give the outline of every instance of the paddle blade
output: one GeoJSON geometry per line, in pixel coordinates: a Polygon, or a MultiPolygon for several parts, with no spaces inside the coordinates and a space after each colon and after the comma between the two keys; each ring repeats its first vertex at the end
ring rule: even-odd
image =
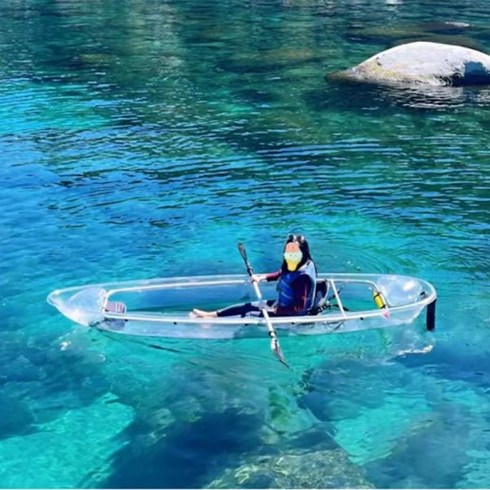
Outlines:
{"type": "Polygon", "coordinates": [[[271,338],[271,349],[281,363],[285,365],[285,366],[289,368],[289,366],[286,360],[279,343],[278,339],[275,336],[271,338]]]}
{"type": "Polygon", "coordinates": [[[247,256],[244,244],[242,242],[238,242],[238,249],[241,256],[246,262],[247,260],[247,256]]]}
{"type": "Polygon", "coordinates": [[[241,256],[246,266],[248,274],[251,276],[253,275],[253,270],[249,262],[248,261],[247,255],[245,247],[243,243],[239,242],[238,245],[238,249],[241,256]]]}

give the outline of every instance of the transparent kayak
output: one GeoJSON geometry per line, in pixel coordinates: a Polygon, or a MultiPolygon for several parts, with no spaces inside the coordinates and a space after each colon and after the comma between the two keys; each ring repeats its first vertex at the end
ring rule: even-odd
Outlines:
{"type": "MultiPolygon", "coordinates": [[[[228,339],[248,337],[261,337],[267,334],[265,319],[261,317],[192,318],[189,314],[193,308],[213,310],[234,304],[256,301],[255,295],[249,277],[244,275],[220,275],[154,279],[91,285],[56,290],[49,294],[47,301],[69,319],[82,325],[125,335],[155,337],[228,339]]],[[[435,326],[436,291],[430,283],[413,277],[382,274],[319,274],[317,284],[316,313],[303,316],[270,317],[274,328],[281,335],[309,335],[348,332],[367,329],[392,327],[412,323],[425,308],[427,329],[432,330],[435,326]]],[[[275,283],[261,282],[260,287],[264,299],[273,299],[277,296],[275,283]]]]}

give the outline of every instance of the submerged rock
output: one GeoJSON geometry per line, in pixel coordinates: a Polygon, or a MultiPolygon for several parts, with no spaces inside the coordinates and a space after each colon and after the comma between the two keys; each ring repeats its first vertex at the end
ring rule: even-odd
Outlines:
{"type": "Polygon", "coordinates": [[[470,33],[474,34],[480,30],[468,24],[460,22],[450,22],[394,23],[390,23],[373,26],[362,23],[352,25],[348,31],[348,37],[357,42],[361,41],[364,43],[385,44],[393,46],[405,44],[413,42],[422,41],[462,46],[478,50],[482,50],[482,45],[468,34],[470,33]]]}
{"type": "Polygon", "coordinates": [[[221,476],[210,483],[208,488],[375,488],[367,479],[363,471],[360,467],[350,462],[346,453],[339,448],[338,450],[295,451],[272,456],[267,455],[247,460],[238,468],[227,468],[221,476]]]}
{"type": "Polygon", "coordinates": [[[33,429],[32,425],[35,420],[28,404],[3,393],[0,396],[0,439],[5,439],[17,435],[22,435],[31,432],[33,429]]]}
{"type": "Polygon", "coordinates": [[[459,46],[420,41],[395,47],[377,54],[351,69],[335,73],[326,77],[330,79],[363,82],[386,85],[416,85],[449,86],[483,85],[490,84],[490,56],[476,50],[459,46]]]}

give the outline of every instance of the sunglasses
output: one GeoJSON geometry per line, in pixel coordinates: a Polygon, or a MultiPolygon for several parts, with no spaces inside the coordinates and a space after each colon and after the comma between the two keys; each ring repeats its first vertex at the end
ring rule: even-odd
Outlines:
{"type": "Polygon", "coordinates": [[[302,243],[305,241],[305,237],[303,235],[289,234],[287,238],[287,241],[290,242],[295,241],[301,244],[302,243]]]}

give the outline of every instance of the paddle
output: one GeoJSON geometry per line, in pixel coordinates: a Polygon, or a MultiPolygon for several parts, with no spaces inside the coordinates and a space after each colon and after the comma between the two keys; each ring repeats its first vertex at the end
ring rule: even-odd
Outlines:
{"type": "MultiPolygon", "coordinates": [[[[271,322],[266,306],[261,306],[260,306],[264,319],[265,319],[271,341],[271,349],[274,353],[280,362],[289,368],[281,348],[274,328],[271,322]]],[[[240,254],[243,259],[247,269],[248,274],[252,278],[253,274],[253,270],[248,260],[246,252],[245,247],[240,241],[238,244],[238,249],[240,254]]],[[[253,286],[257,297],[261,305],[262,305],[262,295],[258,285],[256,281],[252,281],[253,286]]]]}

